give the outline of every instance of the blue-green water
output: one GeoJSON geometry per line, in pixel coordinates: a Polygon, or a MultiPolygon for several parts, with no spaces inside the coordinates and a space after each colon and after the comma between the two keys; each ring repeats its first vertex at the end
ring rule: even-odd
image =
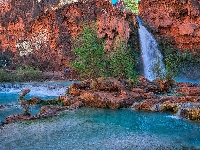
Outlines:
{"type": "MultiPolygon", "coordinates": [[[[40,82],[22,83],[18,83],[12,84],[10,83],[0,84],[0,105],[2,105],[5,107],[2,109],[0,109],[0,121],[4,121],[6,117],[12,114],[23,113],[23,111],[19,104],[18,100],[17,100],[19,95],[21,94],[21,90],[24,89],[29,89],[31,90],[30,94],[29,92],[25,98],[26,99],[30,99],[31,97],[35,97],[35,96],[44,100],[48,100],[51,99],[56,98],[61,95],[65,95],[66,91],[68,88],[73,82],[74,81],[69,82],[40,82]]],[[[30,108],[31,114],[35,114],[38,113],[40,108],[37,106],[33,106],[30,108]]]]}
{"type": "Polygon", "coordinates": [[[100,109],[83,108],[75,111],[65,112],[59,116],[43,120],[38,120],[7,125],[0,132],[1,149],[14,149],[18,150],[25,149],[64,149],[78,149],[76,150],[85,149],[89,149],[94,150],[98,149],[102,150],[109,149],[125,150],[144,149],[148,150],[155,149],[180,149],[187,148],[200,149],[200,124],[179,119],[172,117],[168,114],[155,113],[139,112],[129,109],[114,110],[100,109]]]}
{"type": "MultiPolygon", "coordinates": [[[[76,110],[64,112],[58,116],[46,119],[31,121],[27,121],[13,124],[5,125],[2,131],[0,129],[0,149],[5,150],[33,150],[31,149],[38,150],[44,149],[51,150],[80,150],[84,149],[95,150],[134,150],[171,149],[200,149],[200,123],[196,123],[178,118],[170,114],[162,113],[156,113],[139,111],[135,111],[131,109],[110,110],[106,109],[84,108],[76,110]]],[[[14,92],[1,92],[0,100],[0,104],[10,104],[7,108],[0,110],[0,117],[2,118],[6,117],[6,112],[8,115],[9,109],[13,113],[21,112],[21,108],[19,108],[16,102],[17,95],[15,89],[14,92]]],[[[54,93],[48,94],[47,89],[42,86],[41,91],[47,94],[40,95],[44,98],[52,97],[54,93]]],[[[54,95],[58,94],[58,90],[54,95]]],[[[55,87],[58,87],[57,83],[55,87]]],[[[67,88],[67,85],[63,87],[67,88]]],[[[39,110],[36,107],[35,110],[39,110]]]]}

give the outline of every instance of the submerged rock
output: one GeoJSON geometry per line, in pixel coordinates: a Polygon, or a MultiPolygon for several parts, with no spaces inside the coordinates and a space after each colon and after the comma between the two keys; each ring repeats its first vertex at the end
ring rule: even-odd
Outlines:
{"type": "Polygon", "coordinates": [[[0,105],[0,110],[4,108],[4,106],[2,105],[0,105]]]}
{"type": "Polygon", "coordinates": [[[71,110],[76,109],[82,107],[82,103],[78,101],[76,102],[70,106],[61,106],[49,105],[41,107],[40,112],[38,114],[34,115],[15,114],[13,115],[8,116],[5,120],[5,124],[16,123],[14,122],[29,120],[33,120],[45,118],[52,117],[58,115],[59,115],[60,112],[66,110],[71,110]]]}
{"type": "Polygon", "coordinates": [[[18,99],[21,100],[23,100],[26,95],[30,92],[30,89],[24,89],[23,88],[22,93],[19,97],[18,99]]]}
{"type": "Polygon", "coordinates": [[[0,120],[0,129],[3,129],[3,127],[5,123],[4,122],[0,120]]]}
{"type": "Polygon", "coordinates": [[[186,92],[184,94],[176,93],[180,88],[184,88],[193,89],[199,88],[199,85],[190,84],[184,83],[179,84],[175,87],[176,84],[165,84],[165,81],[160,83],[159,80],[152,82],[149,81],[143,77],[141,77],[138,84],[133,85],[131,88],[126,86],[126,82],[120,80],[109,78],[105,79],[101,78],[90,80],[86,80],[81,83],[73,83],[69,88],[69,93],[64,96],[59,96],[58,98],[50,100],[42,100],[38,98],[34,97],[28,100],[23,102],[25,106],[26,105],[34,105],[39,104],[43,105],[40,111],[37,115],[30,115],[18,114],[12,115],[6,118],[5,122],[6,124],[18,121],[27,120],[31,120],[50,117],[57,115],[62,111],[76,109],[85,106],[85,107],[104,108],[112,109],[129,108],[134,108],[135,110],[156,111],[169,111],[173,113],[179,113],[182,117],[193,120],[199,121],[200,96],[197,93],[197,96],[190,96],[194,94],[186,92]],[[166,92],[173,87],[175,93],[171,93],[171,96],[166,95],[162,95],[159,93],[166,92]]]}

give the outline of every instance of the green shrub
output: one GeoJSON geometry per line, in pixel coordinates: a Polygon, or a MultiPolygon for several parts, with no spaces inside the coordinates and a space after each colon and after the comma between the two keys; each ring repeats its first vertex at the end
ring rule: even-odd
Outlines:
{"type": "Polygon", "coordinates": [[[9,73],[4,69],[0,69],[0,82],[8,82],[12,81],[12,75],[9,73]]]}
{"type": "MultiPolygon", "coordinates": [[[[190,71],[192,73],[194,77],[194,72],[195,70],[198,72],[199,69],[200,71],[200,54],[194,54],[188,51],[181,51],[171,46],[165,41],[161,41],[159,45],[159,48],[162,52],[164,57],[164,61],[166,70],[166,77],[171,79],[182,73],[184,69],[189,75],[190,71]]],[[[185,76],[187,76],[186,73],[185,76]]]]}
{"type": "Polygon", "coordinates": [[[35,69],[32,67],[25,66],[21,66],[17,68],[14,72],[13,76],[15,76],[15,79],[20,82],[25,81],[31,81],[35,80],[34,81],[38,80],[42,78],[41,72],[37,69],[35,69]]]}
{"type": "MultiPolygon", "coordinates": [[[[89,78],[108,77],[113,77],[117,78],[126,79],[130,78],[131,79],[136,78],[136,74],[134,70],[134,57],[133,53],[130,48],[129,48],[125,42],[118,40],[116,40],[116,42],[113,46],[112,50],[108,53],[104,52],[104,40],[99,38],[98,37],[96,28],[90,28],[92,27],[84,23],[82,33],[74,39],[73,44],[74,42],[74,52],[76,56],[76,57],[75,61],[70,64],[79,72],[81,78],[85,79],[89,78]]],[[[95,27],[94,23],[92,26],[95,27]]]]}
{"type": "Polygon", "coordinates": [[[138,4],[138,0],[124,0],[125,5],[127,10],[129,10],[133,12],[135,14],[139,14],[138,4]]]}
{"type": "Polygon", "coordinates": [[[124,41],[118,40],[117,40],[112,50],[112,51],[109,56],[109,64],[110,76],[113,77],[118,77],[124,79],[131,79],[135,78],[135,73],[134,69],[135,63],[135,58],[133,52],[124,41]]]}
{"type": "Polygon", "coordinates": [[[91,28],[89,25],[85,24],[83,24],[83,30],[81,34],[77,36],[77,38],[73,40],[74,46],[74,52],[77,57],[75,61],[70,64],[80,73],[81,78],[95,78],[103,76],[107,75],[106,74],[106,69],[105,71],[106,65],[106,56],[103,50],[104,48],[104,40],[97,37],[97,32],[96,30],[91,28]]]}
{"type": "Polygon", "coordinates": [[[62,106],[64,106],[64,103],[62,101],[58,101],[55,99],[51,100],[42,100],[40,103],[40,105],[44,106],[49,105],[62,106]]]}
{"type": "Polygon", "coordinates": [[[37,81],[41,79],[42,79],[42,73],[37,69],[32,68],[34,67],[23,66],[18,67],[16,70],[10,71],[5,70],[7,69],[0,69],[0,82],[15,82],[32,81],[37,81]]]}

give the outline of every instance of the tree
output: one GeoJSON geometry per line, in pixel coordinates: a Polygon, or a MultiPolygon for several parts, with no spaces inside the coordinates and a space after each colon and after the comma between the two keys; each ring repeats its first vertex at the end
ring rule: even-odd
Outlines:
{"type": "Polygon", "coordinates": [[[103,39],[98,38],[97,35],[97,30],[95,29],[96,27],[94,23],[91,26],[85,23],[83,25],[83,29],[82,33],[77,36],[74,40],[73,42],[74,44],[74,52],[77,57],[75,61],[70,64],[80,73],[81,78],[95,78],[103,76],[105,76],[106,72],[106,68],[105,70],[106,64],[106,56],[104,52],[104,43],[103,39]],[[94,28],[90,27],[93,26],[94,28]]]}

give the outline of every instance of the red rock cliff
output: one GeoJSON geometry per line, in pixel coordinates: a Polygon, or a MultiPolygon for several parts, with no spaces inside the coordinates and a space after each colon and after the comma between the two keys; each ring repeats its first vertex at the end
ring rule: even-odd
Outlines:
{"type": "Polygon", "coordinates": [[[141,0],[139,4],[140,16],[144,22],[146,24],[157,34],[162,35],[166,35],[174,40],[175,44],[179,49],[186,50],[190,49],[191,50],[200,52],[200,0],[141,0]]]}
{"type": "Polygon", "coordinates": [[[61,5],[59,0],[53,2],[44,0],[39,1],[37,0],[7,0],[0,3],[0,50],[5,54],[12,56],[14,65],[22,63],[39,67],[42,70],[52,70],[56,71],[61,70],[69,66],[70,61],[75,58],[71,49],[72,47],[71,38],[76,36],[81,30],[81,24],[86,21],[88,22],[95,21],[98,23],[98,35],[106,40],[106,50],[110,50],[111,44],[119,34],[124,40],[128,41],[133,32],[128,24],[136,24],[135,16],[130,13],[124,13],[114,8],[108,0],[101,0],[81,1],[69,4],[61,5]]]}

